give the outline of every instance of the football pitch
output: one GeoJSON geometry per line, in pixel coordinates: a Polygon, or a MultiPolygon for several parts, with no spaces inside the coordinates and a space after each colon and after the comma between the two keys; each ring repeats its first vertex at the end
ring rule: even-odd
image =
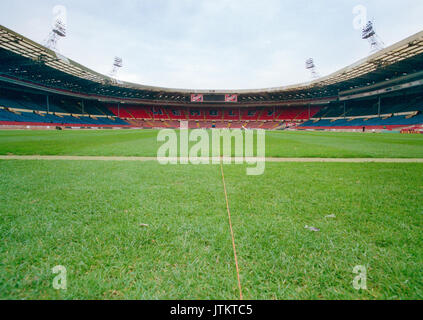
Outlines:
{"type": "MultiPolygon", "coordinates": [[[[239,299],[240,293],[228,215],[229,206],[239,268],[239,278],[244,299],[423,299],[423,293],[423,163],[267,163],[264,175],[246,176],[246,165],[223,165],[227,195],[226,200],[220,165],[161,165],[155,161],[84,161],[0,160],[0,231],[2,242],[0,249],[0,299],[239,299]],[[52,285],[55,275],[51,269],[59,265],[67,268],[67,290],[55,290],[52,285]],[[357,265],[366,267],[367,290],[354,288],[353,281],[358,275],[352,271],[357,265]],[[312,231],[304,226],[316,228],[312,231]]],[[[0,131],[0,155],[154,156],[158,147],[156,130],[139,131],[0,131]]],[[[415,135],[303,132],[267,132],[266,155],[270,157],[375,158],[423,158],[423,137],[415,135]]]]}
{"type": "MultiPolygon", "coordinates": [[[[70,155],[93,156],[127,156],[156,157],[158,148],[162,143],[157,142],[158,130],[99,130],[97,131],[0,131],[0,155],[14,154],[19,155],[70,155]]],[[[418,135],[355,133],[301,132],[266,132],[266,157],[311,157],[334,158],[423,158],[423,137],[418,135]]]]}

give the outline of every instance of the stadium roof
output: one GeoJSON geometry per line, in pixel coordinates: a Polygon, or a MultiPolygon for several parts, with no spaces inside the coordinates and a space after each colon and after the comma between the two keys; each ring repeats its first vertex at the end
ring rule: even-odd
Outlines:
{"type": "Polygon", "coordinates": [[[113,97],[117,99],[134,99],[134,101],[153,101],[181,103],[189,103],[191,93],[218,94],[239,94],[239,103],[261,104],[285,101],[303,101],[313,99],[323,99],[331,97],[338,97],[341,92],[353,92],[364,88],[368,88],[388,81],[397,83],[417,77],[423,77],[421,73],[423,69],[423,31],[416,34],[372,55],[334,73],[310,82],[294,85],[271,88],[251,90],[198,90],[163,88],[125,82],[117,82],[111,78],[89,69],[7,28],[0,26],[0,80],[9,81],[13,79],[43,86],[48,88],[69,91],[90,96],[113,97]]]}

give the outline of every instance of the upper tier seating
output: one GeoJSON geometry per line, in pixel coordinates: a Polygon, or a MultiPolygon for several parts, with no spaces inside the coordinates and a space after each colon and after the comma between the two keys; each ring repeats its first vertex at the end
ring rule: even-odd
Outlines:
{"type": "Polygon", "coordinates": [[[149,111],[145,108],[140,108],[136,106],[124,106],[123,108],[127,114],[130,114],[133,118],[138,119],[153,119],[153,116],[151,112],[147,112],[149,111]]]}
{"type": "Polygon", "coordinates": [[[267,108],[263,110],[262,110],[258,119],[259,120],[267,121],[276,119],[275,118],[275,110],[272,108],[267,108]]]}
{"type": "Polygon", "coordinates": [[[223,111],[224,110],[220,109],[209,108],[205,110],[205,119],[208,120],[222,120],[223,118],[223,111]]]}
{"type": "Polygon", "coordinates": [[[192,120],[205,120],[205,113],[204,109],[200,108],[197,109],[191,108],[188,113],[189,119],[192,120]]]}
{"type": "Polygon", "coordinates": [[[187,120],[187,110],[183,108],[173,107],[169,107],[167,108],[166,109],[167,113],[169,116],[171,120],[187,120]]]}
{"type": "Polygon", "coordinates": [[[241,120],[246,121],[246,120],[251,121],[257,121],[259,116],[260,116],[260,111],[256,109],[242,109],[241,112],[241,120]]]}
{"type": "MultiPolygon", "coordinates": [[[[346,103],[345,110],[343,103],[333,103],[323,108],[311,118],[327,118],[360,117],[374,115],[378,115],[379,108],[378,107],[378,99],[370,99],[372,100],[362,101],[360,100],[346,103]]],[[[423,112],[423,96],[415,95],[406,99],[402,96],[381,99],[380,115],[404,113],[405,112],[413,112],[418,111],[423,112]]]]}
{"type": "Polygon", "coordinates": [[[109,110],[116,116],[121,118],[134,119],[136,119],[131,115],[133,114],[128,113],[125,108],[112,106],[109,106],[109,110]]]}
{"type": "Polygon", "coordinates": [[[239,109],[224,109],[223,113],[224,115],[224,120],[240,120],[240,113],[239,109]]]}
{"type": "MultiPolygon", "coordinates": [[[[307,107],[266,108],[262,109],[251,108],[245,109],[227,109],[219,107],[213,108],[192,108],[170,107],[148,107],[121,105],[119,114],[117,106],[109,106],[109,110],[113,115],[128,119],[163,120],[179,120],[220,121],[224,120],[229,121],[278,121],[307,120],[309,117],[309,112],[307,107]]],[[[311,117],[319,111],[320,107],[312,107],[310,113],[311,117]]]]}
{"type": "MultiPolygon", "coordinates": [[[[308,107],[299,106],[293,107],[283,107],[277,108],[276,113],[276,120],[282,121],[303,120],[308,120],[309,118],[309,112],[308,107]]],[[[320,107],[318,107],[314,106],[310,108],[310,116],[313,117],[320,109],[320,107]]]]}

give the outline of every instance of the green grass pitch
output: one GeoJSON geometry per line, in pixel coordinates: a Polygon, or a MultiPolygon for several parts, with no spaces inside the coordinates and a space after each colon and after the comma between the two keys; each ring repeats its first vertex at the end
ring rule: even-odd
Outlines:
{"type": "MultiPolygon", "coordinates": [[[[239,295],[220,167],[211,165],[174,165],[162,166],[155,162],[39,161],[2,160],[0,164],[0,234],[3,242],[0,248],[0,299],[237,299],[239,295]],[[54,289],[52,267],[62,265],[67,268],[68,286],[66,291],[54,289]]],[[[423,164],[321,163],[268,163],[263,176],[246,176],[244,165],[227,165],[224,169],[240,268],[241,282],[245,299],[423,299],[423,246],[423,164]],[[352,283],[354,278],[353,267],[364,264],[368,270],[367,290],[354,290],[352,283]],[[321,232],[309,232],[304,225],[317,227],[321,232]]],[[[154,156],[156,131],[37,132],[13,131],[0,133],[0,154],[105,155],[131,155],[154,156]]],[[[423,139],[419,136],[382,134],[284,133],[276,132],[267,134],[268,156],[305,157],[423,157],[423,139]]]]}
{"type": "MultiPolygon", "coordinates": [[[[159,145],[156,130],[139,130],[103,131],[0,131],[0,154],[33,155],[76,155],[99,156],[133,156],[156,157],[159,145]]],[[[298,132],[266,132],[266,156],[271,157],[318,157],[349,158],[423,158],[423,135],[412,135],[357,133],[298,132]]]]}

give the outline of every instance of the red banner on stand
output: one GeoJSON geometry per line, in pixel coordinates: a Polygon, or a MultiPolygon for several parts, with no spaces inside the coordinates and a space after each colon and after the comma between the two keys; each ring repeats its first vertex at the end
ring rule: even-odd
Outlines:
{"type": "Polygon", "coordinates": [[[202,94],[192,94],[191,97],[191,102],[203,102],[204,100],[204,95],[202,94]]]}
{"type": "Polygon", "coordinates": [[[238,102],[238,95],[236,94],[226,94],[225,97],[225,102],[236,102],[234,103],[238,102]]]}

